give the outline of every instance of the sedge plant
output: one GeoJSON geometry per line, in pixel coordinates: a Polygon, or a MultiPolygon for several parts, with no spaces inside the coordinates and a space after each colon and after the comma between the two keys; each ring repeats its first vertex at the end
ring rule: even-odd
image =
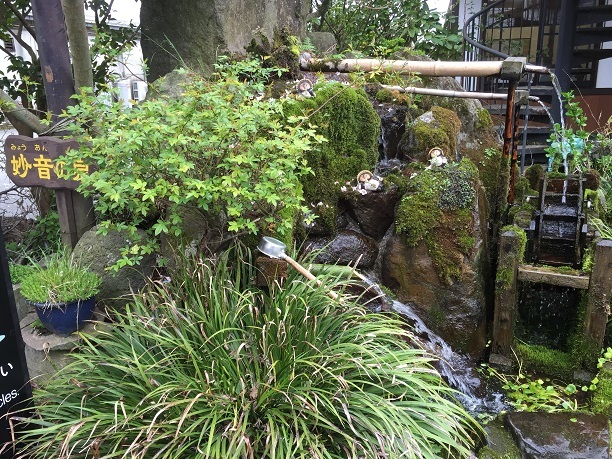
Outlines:
{"type": "Polygon", "coordinates": [[[346,297],[340,302],[329,299],[326,289],[292,276],[281,286],[272,286],[267,294],[249,284],[255,274],[247,251],[237,257],[224,256],[215,261],[189,260],[175,271],[170,283],[153,285],[137,297],[114,325],[86,338],[74,361],[34,395],[35,417],[24,424],[21,456],[33,459],[90,457],[101,458],[415,458],[468,457],[479,427],[454,399],[454,394],[430,364],[432,357],[409,343],[411,335],[397,315],[372,314],[346,297]]]}

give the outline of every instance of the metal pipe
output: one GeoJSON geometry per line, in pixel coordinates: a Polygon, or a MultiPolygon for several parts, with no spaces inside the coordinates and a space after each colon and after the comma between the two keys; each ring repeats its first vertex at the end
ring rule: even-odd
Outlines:
{"type": "MultiPolygon", "coordinates": [[[[503,148],[503,158],[511,159],[512,147],[513,142],[515,113],[516,108],[515,103],[515,98],[516,88],[518,84],[518,80],[510,80],[509,82],[506,106],[505,123],[503,141],[504,141],[503,148]]],[[[510,180],[508,197],[507,202],[511,204],[510,198],[513,198],[514,190],[514,171],[511,167],[510,174],[510,180]]]]}
{"type": "Polygon", "coordinates": [[[315,59],[301,65],[302,70],[318,70],[343,72],[374,71],[396,72],[402,74],[416,73],[427,76],[496,76],[501,73],[503,61],[474,62],[454,61],[413,61],[369,59],[345,59],[338,61],[334,61],[322,59],[315,59]]]}

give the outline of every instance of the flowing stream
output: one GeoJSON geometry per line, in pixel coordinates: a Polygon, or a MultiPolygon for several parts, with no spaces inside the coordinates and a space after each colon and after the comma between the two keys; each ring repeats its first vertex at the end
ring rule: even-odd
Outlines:
{"type": "Polygon", "coordinates": [[[508,408],[503,401],[503,396],[499,393],[490,393],[472,361],[467,357],[456,352],[441,338],[427,327],[410,306],[394,300],[392,309],[404,317],[412,327],[415,338],[419,345],[438,359],[435,365],[440,374],[448,383],[453,388],[459,392],[457,397],[467,411],[474,414],[479,413],[497,413],[508,408]]]}

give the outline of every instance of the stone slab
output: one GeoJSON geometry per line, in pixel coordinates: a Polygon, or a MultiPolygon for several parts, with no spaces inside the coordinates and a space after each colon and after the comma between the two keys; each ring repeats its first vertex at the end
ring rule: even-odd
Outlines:
{"type": "MultiPolygon", "coordinates": [[[[41,385],[60,369],[67,365],[70,360],[69,354],[79,343],[81,339],[79,333],[74,333],[67,337],[61,337],[52,333],[48,334],[41,334],[36,331],[32,325],[38,318],[35,312],[26,315],[20,322],[20,327],[25,347],[25,352],[28,370],[32,382],[41,385]]],[[[90,323],[81,331],[87,334],[95,333],[99,324],[90,323]]],[[[101,320],[101,316],[97,315],[93,318],[97,320],[101,320]]]]}
{"type": "Polygon", "coordinates": [[[609,449],[610,437],[608,421],[607,417],[602,415],[592,415],[581,413],[536,413],[516,412],[507,414],[506,423],[520,449],[522,459],[609,459],[609,449]]]}

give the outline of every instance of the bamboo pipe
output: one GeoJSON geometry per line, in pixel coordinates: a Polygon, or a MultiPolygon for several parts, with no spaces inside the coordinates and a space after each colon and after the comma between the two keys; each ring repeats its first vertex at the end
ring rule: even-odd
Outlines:
{"type": "MultiPolygon", "coordinates": [[[[365,59],[346,59],[335,61],[324,59],[314,59],[300,63],[302,70],[319,70],[345,72],[363,71],[368,72],[373,71],[396,72],[400,74],[416,73],[427,76],[472,77],[499,76],[501,74],[504,61],[479,61],[475,62],[455,61],[417,61],[395,60],[365,59]]],[[[525,71],[543,73],[548,72],[548,68],[526,64],[525,71]]]]}
{"type": "MultiPolygon", "coordinates": [[[[464,91],[445,90],[432,88],[409,87],[405,87],[389,85],[381,85],[382,88],[403,93],[426,95],[445,97],[447,97],[481,99],[500,100],[507,100],[508,94],[498,93],[472,92],[464,91]]],[[[540,98],[536,96],[528,96],[528,101],[539,102],[540,98]]]]}

